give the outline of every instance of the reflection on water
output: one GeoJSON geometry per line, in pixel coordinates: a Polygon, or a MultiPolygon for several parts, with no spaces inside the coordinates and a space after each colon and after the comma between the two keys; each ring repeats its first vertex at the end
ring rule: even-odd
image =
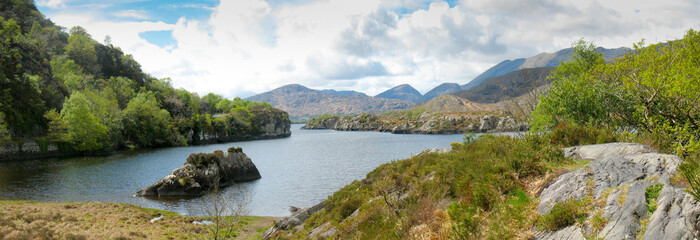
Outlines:
{"type": "Polygon", "coordinates": [[[254,161],[263,179],[227,188],[223,191],[224,197],[237,200],[242,194],[250,200],[247,207],[252,215],[285,216],[289,206],[307,207],[325,199],[328,195],[354,180],[363,178],[370,171],[383,163],[405,158],[429,148],[449,146],[450,142],[460,142],[463,135],[400,135],[372,132],[343,132],[327,130],[300,130],[301,125],[295,124],[292,128],[292,137],[281,139],[239,142],[198,146],[177,147],[133,152],[108,156],[83,157],[63,159],[50,159],[16,162],[0,163],[0,199],[47,201],[102,201],[127,203],[145,207],[176,211],[182,214],[197,215],[205,214],[206,198],[158,200],[134,197],[136,191],[156,182],[176,168],[181,167],[189,153],[225,150],[232,146],[241,146],[246,154],[254,161]]]}

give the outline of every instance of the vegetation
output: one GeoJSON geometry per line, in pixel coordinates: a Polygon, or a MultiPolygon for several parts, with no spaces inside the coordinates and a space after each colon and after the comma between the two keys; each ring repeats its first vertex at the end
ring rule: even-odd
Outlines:
{"type": "MultiPolygon", "coordinates": [[[[294,238],[303,238],[314,229],[321,233],[333,228],[337,230],[334,236],[339,239],[370,239],[377,235],[387,239],[406,239],[411,238],[434,239],[503,239],[532,237],[534,227],[558,228],[567,226],[591,214],[585,204],[572,201],[557,207],[550,215],[541,216],[536,210],[538,202],[535,197],[549,179],[556,177],[555,173],[570,165],[579,165],[577,161],[564,159],[561,149],[564,143],[558,139],[561,134],[573,136],[582,129],[562,126],[557,133],[539,134],[530,134],[520,137],[482,135],[476,138],[466,136],[465,142],[452,144],[454,152],[444,154],[426,153],[407,159],[384,164],[368,174],[365,179],[351,183],[325,200],[325,208],[305,222],[303,229],[290,231],[294,238]]],[[[571,139],[572,142],[586,142],[588,139],[571,139]]],[[[286,238],[287,232],[278,234],[277,238],[286,238]]]]}
{"type": "Polygon", "coordinates": [[[37,10],[32,1],[14,0],[0,6],[0,80],[0,143],[22,142],[28,139],[60,145],[62,150],[75,150],[83,152],[104,152],[116,149],[161,147],[197,143],[198,138],[185,138],[202,134],[221,136],[248,136],[257,134],[261,128],[256,118],[258,114],[269,114],[270,104],[249,102],[238,98],[230,99],[211,93],[201,97],[194,93],[172,87],[169,79],[157,79],[143,72],[137,62],[108,41],[100,43],[92,39],[85,29],[78,26],[66,31],[43,17],[37,10]]]}
{"type": "Polygon", "coordinates": [[[554,71],[551,78],[553,82],[548,94],[542,96],[541,100],[533,114],[531,127],[533,131],[548,131],[561,124],[566,124],[590,128],[613,129],[622,140],[643,142],[663,151],[676,154],[686,160],[679,170],[689,184],[691,193],[700,200],[700,159],[698,155],[700,148],[700,79],[700,33],[691,29],[681,40],[646,46],[643,41],[634,46],[634,51],[611,63],[604,63],[601,53],[597,52],[595,46],[582,40],[575,45],[572,61],[564,63],[554,71]]]}
{"type": "MultiPolygon", "coordinates": [[[[338,231],[333,236],[342,239],[368,239],[378,235],[390,239],[420,238],[425,239],[492,239],[533,238],[533,229],[546,230],[557,230],[577,223],[592,227],[593,236],[600,231],[607,221],[593,205],[605,204],[593,201],[591,196],[557,203],[548,214],[540,215],[535,209],[537,205],[536,195],[556,174],[581,167],[584,162],[564,159],[560,147],[621,141],[643,142],[663,151],[681,156],[685,161],[679,170],[690,188],[689,192],[700,199],[700,127],[700,109],[698,104],[700,87],[700,33],[690,30],[682,40],[646,46],[642,43],[636,45],[634,51],[607,64],[594,45],[581,41],[575,45],[572,60],[556,68],[549,79],[552,83],[545,95],[541,96],[530,119],[532,131],[520,138],[485,136],[466,136],[464,143],[452,143],[454,152],[445,154],[425,154],[383,165],[367,175],[365,179],[351,183],[328,198],[324,209],[310,218],[301,230],[289,230],[294,238],[303,238],[313,230],[322,233],[332,228],[338,231]]],[[[648,210],[653,212],[662,185],[651,185],[646,192],[648,210]]],[[[627,187],[619,189],[618,205],[627,198],[627,187]]],[[[389,115],[412,115],[407,112],[389,115]]]]}
{"type": "MultiPolygon", "coordinates": [[[[22,201],[0,201],[0,238],[7,239],[207,239],[211,236],[207,229],[207,225],[200,225],[192,222],[206,220],[213,221],[208,217],[193,217],[181,216],[174,212],[143,208],[125,204],[89,202],[85,203],[41,203],[22,201]]],[[[255,237],[260,235],[259,231],[273,222],[274,218],[262,217],[239,216],[236,235],[241,239],[256,239],[255,237]]]]}

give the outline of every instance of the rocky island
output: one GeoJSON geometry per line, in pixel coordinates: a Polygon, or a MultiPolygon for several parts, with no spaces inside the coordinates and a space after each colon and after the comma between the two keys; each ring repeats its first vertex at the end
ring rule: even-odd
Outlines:
{"type": "Polygon", "coordinates": [[[185,164],[154,184],[138,191],[136,196],[153,197],[182,197],[201,196],[208,190],[213,187],[225,187],[237,182],[242,182],[256,180],[261,178],[259,171],[249,157],[244,154],[241,148],[232,147],[225,152],[218,150],[213,153],[193,153],[187,159],[185,164]]]}

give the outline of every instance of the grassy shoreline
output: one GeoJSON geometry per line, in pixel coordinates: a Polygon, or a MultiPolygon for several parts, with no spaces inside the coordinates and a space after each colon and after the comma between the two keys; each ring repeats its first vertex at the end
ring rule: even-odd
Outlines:
{"type": "MultiPolygon", "coordinates": [[[[209,217],[199,217],[183,216],[171,211],[144,208],[128,204],[103,202],[65,202],[59,203],[20,201],[0,201],[0,238],[9,239],[160,239],[208,239],[210,234],[207,229],[191,222],[206,220],[209,217]],[[152,222],[150,221],[160,216],[164,217],[152,222]]],[[[279,217],[243,216],[235,239],[258,239],[262,231],[273,223],[279,217]]]]}

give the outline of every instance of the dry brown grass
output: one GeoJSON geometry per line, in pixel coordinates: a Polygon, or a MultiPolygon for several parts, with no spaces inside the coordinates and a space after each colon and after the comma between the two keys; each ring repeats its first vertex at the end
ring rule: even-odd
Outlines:
{"type": "MultiPolygon", "coordinates": [[[[90,239],[206,239],[208,233],[200,226],[190,223],[195,220],[202,220],[202,218],[181,216],[173,212],[142,208],[131,205],[125,204],[94,202],[80,203],[41,203],[22,201],[0,201],[0,239],[67,239],[71,240],[90,239]],[[162,219],[152,222],[150,220],[163,214],[162,219]]],[[[272,220],[265,218],[255,218],[252,225],[261,228],[260,222],[266,220],[271,224],[272,220]]]]}

